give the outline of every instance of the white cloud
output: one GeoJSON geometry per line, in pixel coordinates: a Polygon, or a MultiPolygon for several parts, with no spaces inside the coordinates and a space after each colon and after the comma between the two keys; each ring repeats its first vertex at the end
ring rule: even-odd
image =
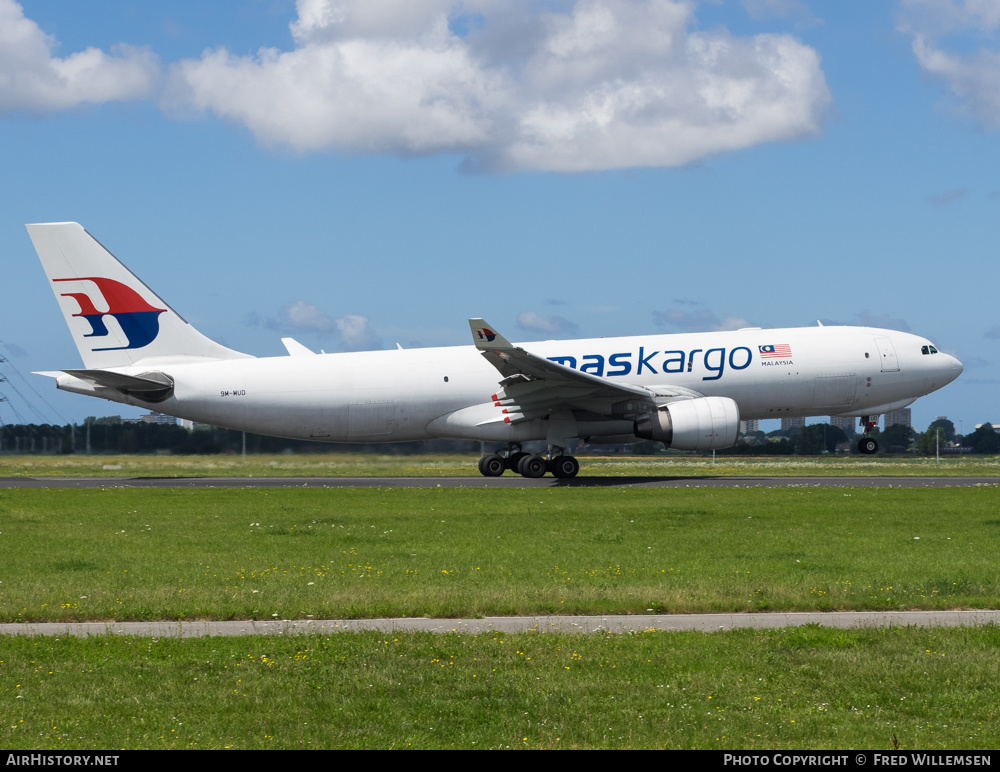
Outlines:
{"type": "Polygon", "coordinates": [[[339,347],[354,351],[382,349],[382,342],[372,327],[368,316],[352,314],[334,318],[313,304],[297,299],[285,305],[277,318],[263,317],[257,314],[250,314],[249,323],[282,333],[326,334],[332,337],[339,347]]]}
{"type": "Polygon", "coordinates": [[[684,0],[576,0],[564,11],[537,12],[529,0],[298,0],[298,19],[290,26],[296,45],[290,52],[263,48],[256,56],[240,57],[222,48],[172,66],[166,107],[193,107],[246,126],[262,144],[289,147],[301,152],[325,150],[398,154],[460,153],[473,168],[578,171],[643,166],[678,166],[721,151],[817,134],[830,100],[816,51],[785,35],[732,36],[724,31],[694,32],[693,4],[684,0]]]}
{"type": "Polygon", "coordinates": [[[578,331],[577,325],[561,316],[556,315],[545,317],[531,311],[518,313],[517,324],[521,329],[549,334],[557,334],[574,333],[578,331]]]}
{"type": "Polygon", "coordinates": [[[960,56],[932,46],[921,36],[915,36],[912,49],[925,73],[943,79],[952,93],[959,101],[961,109],[987,128],[1000,128],[1000,52],[981,49],[973,56],[960,56]]]}
{"type": "Polygon", "coordinates": [[[900,27],[905,31],[940,35],[949,34],[957,31],[964,32],[970,29],[988,33],[1000,28],[1000,4],[995,0],[901,0],[901,8],[900,27]]]}
{"type": "Polygon", "coordinates": [[[285,322],[293,328],[309,332],[329,331],[335,327],[335,320],[319,308],[302,300],[295,300],[284,307],[283,312],[285,322]]]}
{"type": "Polygon", "coordinates": [[[32,21],[24,16],[21,6],[13,0],[0,0],[0,114],[14,112],[42,112],[75,107],[82,104],[135,99],[150,95],[159,76],[158,58],[148,50],[122,45],[113,48],[114,56],[92,47],[60,59],[51,55],[56,43],[32,21]]]}
{"type": "Polygon", "coordinates": [[[347,349],[355,351],[381,349],[383,344],[372,328],[368,317],[360,315],[348,315],[335,320],[335,324],[341,340],[343,344],[347,349]]]}
{"type": "Polygon", "coordinates": [[[721,318],[707,308],[702,308],[692,311],[683,311],[679,309],[669,309],[665,311],[653,311],[654,323],[659,326],[674,327],[686,332],[719,331],[733,330],[753,326],[752,323],[741,317],[729,316],[721,318]]]}
{"type": "Polygon", "coordinates": [[[200,60],[185,60],[172,66],[166,107],[193,106],[246,126],[265,145],[287,145],[300,152],[332,148],[355,152],[394,153],[405,155],[467,151],[487,141],[491,121],[482,109],[488,92],[503,91],[495,76],[476,68],[462,42],[449,31],[443,2],[350,2],[299,0],[299,18],[291,27],[298,48],[289,52],[263,48],[256,57],[236,57],[223,48],[205,53],[200,60]]]}
{"type": "MultiPolygon", "coordinates": [[[[1000,128],[1000,51],[996,47],[982,46],[973,54],[962,54],[950,49],[941,39],[949,35],[983,42],[1000,28],[1000,3],[995,0],[903,0],[899,28],[911,36],[913,52],[923,72],[933,78],[942,80],[958,102],[959,109],[987,128],[1000,128]]],[[[968,40],[956,41],[967,46],[968,40]]]]}

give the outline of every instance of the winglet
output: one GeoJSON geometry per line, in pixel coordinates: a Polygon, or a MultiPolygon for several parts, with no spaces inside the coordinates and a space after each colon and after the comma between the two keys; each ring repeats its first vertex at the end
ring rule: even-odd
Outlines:
{"type": "Polygon", "coordinates": [[[470,318],[469,322],[472,333],[474,343],[477,348],[484,351],[491,350],[513,349],[514,347],[509,341],[481,318],[470,318]]]}

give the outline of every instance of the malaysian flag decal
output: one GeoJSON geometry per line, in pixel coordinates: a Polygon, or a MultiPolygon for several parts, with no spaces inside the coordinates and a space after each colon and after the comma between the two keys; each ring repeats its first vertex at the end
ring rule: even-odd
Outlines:
{"type": "Polygon", "coordinates": [[[771,344],[758,346],[761,359],[776,358],[789,358],[793,355],[789,344],[771,344]]]}

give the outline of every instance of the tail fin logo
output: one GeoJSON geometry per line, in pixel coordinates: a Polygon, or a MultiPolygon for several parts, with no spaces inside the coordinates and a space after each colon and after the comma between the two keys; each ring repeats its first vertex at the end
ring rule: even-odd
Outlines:
{"type": "Polygon", "coordinates": [[[477,329],[475,331],[481,341],[484,339],[488,342],[493,342],[496,337],[496,333],[491,330],[487,328],[483,328],[477,329]]]}
{"type": "Polygon", "coordinates": [[[101,277],[81,277],[52,280],[56,282],[73,281],[81,282],[88,281],[95,284],[109,310],[103,312],[96,309],[93,296],[85,292],[75,292],[61,293],[61,297],[70,297],[77,301],[81,310],[72,316],[85,318],[91,324],[91,331],[83,337],[108,337],[109,333],[104,320],[104,316],[113,316],[128,340],[128,345],[91,349],[96,352],[143,348],[153,342],[159,333],[159,315],[167,310],[152,307],[134,290],[121,282],[101,277]]]}

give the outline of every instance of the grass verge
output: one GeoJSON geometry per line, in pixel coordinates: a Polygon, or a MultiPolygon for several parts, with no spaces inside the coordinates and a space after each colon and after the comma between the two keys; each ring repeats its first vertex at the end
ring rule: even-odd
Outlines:
{"type": "Polygon", "coordinates": [[[84,639],[10,638],[0,656],[1,745],[9,749],[202,748],[544,748],[893,749],[995,749],[1000,723],[1000,629],[837,630],[811,627],[784,630],[618,635],[489,634],[480,636],[364,633],[329,636],[168,639],[109,637],[84,639]]]}
{"type": "Polygon", "coordinates": [[[0,568],[0,622],[183,619],[353,618],[393,616],[472,617],[498,615],[995,608],[999,605],[1000,488],[988,487],[930,489],[787,488],[715,489],[320,489],[0,490],[0,543],[7,559],[0,568]]]}

